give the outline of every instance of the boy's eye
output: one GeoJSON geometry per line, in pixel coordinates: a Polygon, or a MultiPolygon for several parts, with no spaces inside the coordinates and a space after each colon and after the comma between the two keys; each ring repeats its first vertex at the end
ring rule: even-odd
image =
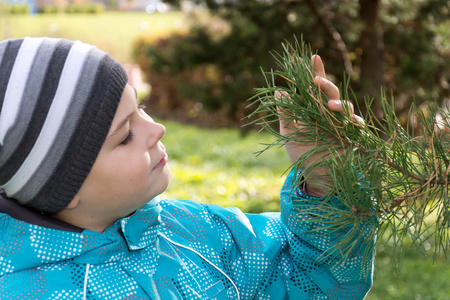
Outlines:
{"type": "Polygon", "coordinates": [[[134,135],[132,131],[129,131],[126,137],[121,141],[119,145],[126,145],[130,143],[134,138],[134,135]]]}
{"type": "Polygon", "coordinates": [[[141,104],[139,106],[138,104],[138,109],[144,110],[146,107],[145,105],[141,104]]]}

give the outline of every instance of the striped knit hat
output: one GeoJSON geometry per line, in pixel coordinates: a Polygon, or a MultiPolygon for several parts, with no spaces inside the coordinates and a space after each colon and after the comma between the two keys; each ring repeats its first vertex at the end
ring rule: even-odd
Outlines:
{"type": "Polygon", "coordinates": [[[121,65],[107,54],[90,45],[61,39],[41,38],[26,38],[0,42],[0,188],[4,189],[8,196],[14,198],[20,203],[50,214],[55,213],[65,208],[77,193],[89,173],[109,130],[124,88],[128,80],[126,73],[121,65]]]}

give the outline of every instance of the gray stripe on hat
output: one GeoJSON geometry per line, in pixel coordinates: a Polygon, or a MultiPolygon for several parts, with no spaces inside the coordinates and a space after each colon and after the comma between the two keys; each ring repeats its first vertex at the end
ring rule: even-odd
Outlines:
{"type": "Polygon", "coordinates": [[[34,145],[31,151],[19,169],[14,175],[3,187],[7,194],[15,198],[15,194],[26,185],[28,181],[38,168],[44,159],[53,144],[59,130],[62,124],[71,100],[76,91],[75,89],[81,74],[82,69],[88,53],[92,46],[77,41],[73,45],[70,50],[63,68],[56,93],[39,136],[34,145]]]}
{"type": "Polygon", "coordinates": [[[31,67],[30,73],[21,102],[15,126],[13,126],[5,137],[3,146],[0,149],[0,167],[7,161],[17,148],[26,132],[42,88],[42,85],[54,50],[59,40],[46,38],[45,37],[31,67]]]}
{"type": "Polygon", "coordinates": [[[85,105],[88,100],[98,72],[100,64],[107,54],[95,48],[90,51],[86,60],[77,86],[76,87],[76,92],[71,102],[64,120],[53,145],[42,163],[27,183],[15,196],[17,198],[27,202],[35,197],[53,174],[63,155],[77,126],[85,107],[85,105]]]}
{"type": "Polygon", "coordinates": [[[12,69],[14,66],[16,58],[22,43],[23,43],[23,39],[18,39],[16,40],[10,40],[6,41],[6,48],[4,51],[3,58],[0,65],[0,115],[1,113],[1,108],[4,101],[5,94],[9,81],[12,69]]]}
{"type": "Polygon", "coordinates": [[[2,113],[0,116],[0,145],[3,145],[5,137],[9,130],[14,127],[20,106],[21,101],[35,56],[43,40],[39,38],[25,38],[18,52],[16,60],[11,72],[9,81],[6,89],[5,96],[1,109],[2,113]]]}
{"type": "MultiPolygon", "coordinates": [[[[3,101],[4,97],[4,93],[6,89],[9,78],[10,70],[6,70],[8,69],[3,66],[5,65],[3,61],[4,59],[8,60],[5,57],[6,50],[8,46],[9,41],[5,41],[0,43],[0,116],[1,114],[1,108],[3,101]]],[[[0,149],[1,147],[3,145],[0,145],[0,149]]]]}
{"type": "Polygon", "coordinates": [[[4,43],[0,43],[0,66],[1,64],[1,63],[3,59],[4,54],[6,50],[7,44],[7,42],[2,42],[4,43]]]}

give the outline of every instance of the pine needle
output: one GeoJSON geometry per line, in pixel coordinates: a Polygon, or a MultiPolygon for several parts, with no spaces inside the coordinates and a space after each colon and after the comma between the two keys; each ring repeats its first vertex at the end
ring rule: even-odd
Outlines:
{"type": "MultiPolygon", "coordinates": [[[[417,128],[403,128],[394,111],[394,99],[381,92],[384,118],[380,121],[370,108],[371,100],[366,100],[367,111],[362,124],[350,117],[349,108],[345,108],[343,113],[336,113],[329,110],[327,104],[328,99],[321,90],[314,86],[314,70],[310,59],[311,49],[301,40],[296,39],[294,44],[283,43],[283,53],[273,53],[279,69],[264,73],[266,86],[256,90],[255,96],[249,100],[258,107],[250,116],[257,117],[255,121],[274,136],[274,143],[266,145],[265,151],[274,146],[279,147],[291,142],[313,143],[317,146],[298,159],[290,168],[302,170],[302,178],[296,178],[296,186],[311,179],[317,170],[325,168],[331,177],[329,197],[314,204],[311,200],[295,203],[300,215],[320,225],[324,234],[333,234],[337,231],[347,232],[334,248],[325,251],[324,260],[339,253],[339,263],[345,262],[356,247],[367,247],[366,255],[370,255],[374,240],[380,241],[377,235],[386,235],[396,247],[395,251],[402,252],[405,238],[411,238],[414,245],[419,248],[429,239],[434,238],[436,246],[436,255],[442,254],[447,255],[450,243],[450,205],[448,194],[450,160],[449,155],[450,117],[446,111],[431,103],[426,114],[418,110],[416,104],[412,105],[409,118],[417,121],[417,128]],[[279,118],[291,125],[301,123],[307,125],[301,131],[282,136],[276,127],[279,118]],[[286,93],[287,97],[275,97],[275,91],[286,93]],[[438,125],[436,114],[441,115],[443,121],[438,125]],[[314,157],[318,158],[309,165],[304,164],[314,157]]],[[[348,101],[351,90],[346,80],[344,86],[340,88],[340,96],[348,101]]]]}

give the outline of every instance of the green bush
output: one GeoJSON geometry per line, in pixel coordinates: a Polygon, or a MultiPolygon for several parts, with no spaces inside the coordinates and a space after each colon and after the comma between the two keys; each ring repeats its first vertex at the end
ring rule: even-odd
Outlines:
{"type": "Polygon", "coordinates": [[[260,66],[266,67],[272,65],[272,59],[269,53],[270,49],[281,46],[281,39],[277,34],[267,33],[261,39],[261,33],[251,22],[243,22],[231,25],[219,19],[205,21],[210,22],[210,26],[191,28],[190,32],[185,34],[175,34],[167,38],[149,42],[144,37],[136,42],[134,49],[135,58],[146,75],[151,85],[161,91],[161,96],[170,107],[176,107],[186,102],[196,101],[202,103],[203,107],[212,111],[223,110],[228,111],[230,119],[239,120],[246,114],[247,99],[254,95],[254,88],[263,85],[260,66]],[[163,90],[170,90],[170,93],[163,90]]]}
{"type": "Polygon", "coordinates": [[[84,4],[72,4],[68,5],[65,11],[66,13],[77,14],[96,14],[101,13],[105,11],[105,8],[103,4],[99,3],[88,3],[84,4]]]}
{"type": "Polygon", "coordinates": [[[44,5],[39,7],[38,8],[38,13],[47,14],[55,14],[60,12],[60,8],[58,6],[54,5],[44,5]]]}
{"type": "Polygon", "coordinates": [[[3,12],[12,14],[16,15],[23,14],[28,14],[29,12],[29,6],[27,5],[23,5],[19,4],[9,5],[5,4],[4,6],[3,4],[1,9],[0,7],[0,11],[3,12]]]}
{"type": "MultiPolygon", "coordinates": [[[[433,99],[442,102],[450,96],[449,79],[450,67],[448,33],[450,12],[447,0],[399,1],[373,1],[380,4],[379,10],[372,9],[370,18],[359,8],[368,6],[362,0],[330,1],[264,1],[259,0],[227,1],[194,0],[208,9],[209,16],[203,12],[192,16],[193,25],[185,36],[174,36],[155,45],[144,45],[140,53],[154,56],[146,61],[151,64],[140,66],[149,70],[148,75],[174,80],[167,102],[177,104],[194,99],[203,103],[203,107],[213,109],[228,109],[232,117],[241,118],[237,112],[245,106],[245,101],[255,88],[263,86],[260,68],[269,72],[274,65],[269,51],[281,52],[280,45],[286,39],[292,41],[292,35],[302,36],[313,50],[317,49],[327,65],[327,74],[337,85],[344,78],[343,73],[346,68],[351,77],[350,83],[364,115],[365,111],[364,98],[375,98],[371,109],[381,116],[379,87],[382,86],[396,97],[396,108],[403,124],[407,122],[412,99],[419,103],[433,99]],[[365,21],[374,17],[374,25],[365,21]],[[376,32],[377,44],[373,39],[376,32]]],[[[180,4],[182,0],[164,0],[171,4],[180,4]]]]}

